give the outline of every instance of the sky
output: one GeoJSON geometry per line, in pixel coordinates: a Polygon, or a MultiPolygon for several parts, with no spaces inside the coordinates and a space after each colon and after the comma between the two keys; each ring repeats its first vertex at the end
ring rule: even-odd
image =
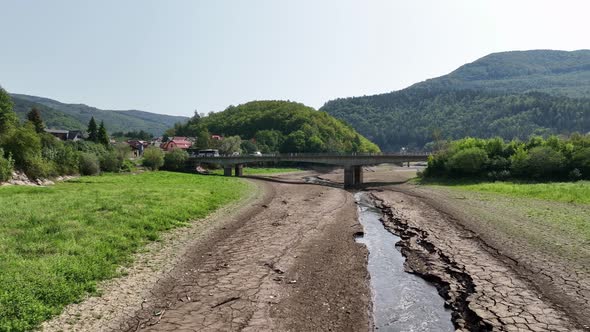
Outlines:
{"type": "Polygon", "coordinates": [[[196,109],[200,113],[216,112],[252,100],[275,99],[297,101],[316,108],[335,98],[383,93],[404,88],[414,83],[446,74],[460,66],[493,52],[535,49],[577,50],[590,48],[590,20],[586,17],[590,11],[590,0],[339,0],[173,0],[163,1],[141,0],[112,0],[90,1],[68,0],[0,0],[0,85],[10,92],[42,96],[68,103],[82,103],[104,109],[137,109],[158,113],[191,116],[196,109]]]}

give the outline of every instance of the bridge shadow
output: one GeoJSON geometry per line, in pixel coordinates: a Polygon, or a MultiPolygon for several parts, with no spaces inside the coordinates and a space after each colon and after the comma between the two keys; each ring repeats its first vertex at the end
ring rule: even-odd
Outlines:
{"type": "Polygon", "coordinates": [[[302,181],[284,179],[276,177],[249,175],[247,176],[243,176],[243,178],[247,178],[261,180],[271,182],[287,184],[304,185],[317,185],[350,190],[363,190],[389,186],[406,184],[409,180],[400,181],[382,182],[369,182],[363,183],[358,186],[354,188],[344,188],[344,184],[340,182],[337,182],[325,179],[318,176],[314,176],[304,177],[302,181]]]}

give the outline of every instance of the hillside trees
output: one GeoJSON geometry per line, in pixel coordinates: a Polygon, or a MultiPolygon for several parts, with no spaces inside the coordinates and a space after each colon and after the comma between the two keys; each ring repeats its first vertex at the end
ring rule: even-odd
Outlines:
{"type": "Polygon", "coordinates": [[[203,147],[200,142],[204,142],[206,138],[201,139],[202,133],[222,135],[226,137],[238,136],[244,141],[250,141],[255,148],[265,153],[280,152],[378,152],[379,148],[368,140],[357,133],[347,124],[334,118],[326,113],[317,111],[300,103],[281,101],[255,101],[236,106],[231,106],[222,112],[216,113],[211,113],[207,116],[195,116],[185,124],[177,124],[169,133],[186,136],[197,136],[197,144],[199,148],[203,147]]]}
{"type": "Polygon", "coordinates": [[[449,142],[446,148],[429,157],[427,170],[423,173],[427,177],[463,177],[494,180],[513,179],[525,179],[537,181],[590,179],[590,135],[582,135],[576,134],[567,139],[562,139],[556,136],[551,136],[546,139],[536,136],[531,138],[527,141],[514,140],[509,142],[505,142],[499,138],[487,139],[465,138],[460,140],[449,142]]]}

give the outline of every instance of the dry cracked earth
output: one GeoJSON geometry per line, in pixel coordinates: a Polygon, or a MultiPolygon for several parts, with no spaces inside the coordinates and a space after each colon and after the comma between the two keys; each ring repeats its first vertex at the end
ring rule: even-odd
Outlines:
{"type": "MultiPolygon", "coordinates": [[[[44,325],[46,331],[366,331],[373,330],[371,314],[371,293],[366,265],[368,254],[365,247],[354,242],[354,234],[361,231],[352,194],[334,186],[341,178],[340,171],[321,176],[327,181],[332,181],[332,186],[305,184],[301,180],[305,173],[272,177],[271,181],[253,180],[265,194],[253,197],[190,228],[178,231],[160,246],[139,256],[129,275],[104,286],[104,295],[68,307],[62,315],[44,325]]],[[[436,195],[422,196],[405,185],[390,186],[386,183],[401,182],[413,174],[406,170],[393,173],[389,167],[386,172],[367,172],[364,179],[380,186],[366,188],[382,211],[384,226],[403,240],[396,245],[407,259],[406,270],[419,275],[435,284],[453,312],[453,322],[458,331],[588,331],[589,318],[587,278],[582,274],[550,283],[537,281],[519,267],[519,258],[531,255],[517,255],[518,247],[496,247],[498,242],[486,241],[472,224],[445,209],[444,199],[436,200],[436,195]]],[[[544,259],[531,263],[543,271],[544,259]]]]}

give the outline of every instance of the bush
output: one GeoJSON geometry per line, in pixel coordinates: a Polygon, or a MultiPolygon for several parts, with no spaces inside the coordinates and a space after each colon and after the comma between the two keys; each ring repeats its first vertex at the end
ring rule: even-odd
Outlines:
{"type": "Polygon", "coordinates": [[[122,164],[122,160],[119,159],[117,152],[113,151],[108,151],[100,157],[100,168],[102,171],[111,172],[119,172],[121,168],[122,164]]]}
{"type": "Polygon", "coordinates": [[[476,147],[472,147],[456,152],[447,162],[447,167],[453,172],[459,175],[474,175],[479,173],[483,170],[483,166],[488,162],[488,158],[487,154],[483,149],[476,147]]]}
{"type": "Polygon", "coordinates": [[[526,160],[526,169],[529,176],[536,179],[547,178],[558,178],[565,167],[565,158],[561,152],[547,146],[538,146],[531,149],[528,154],[528,158],[526,160]]]}
{"type": "Polygon", "coordinates": [[[3,136],[2,145],[5,151],[6,152],[12,155],[17,169],[26,170],[31,162],[37,162],[35,160],[41,157],[41,153],[42,147],[40,138],[31,124],[30,124],[12,129],[3,136]]]}
{"type": "Polygon", "coordinates": [[[25,167],[23,170],[30,179],[39,179],[51,177],[56,176],[57,172],[56,167],[54,162],[44,159],[39,155],[32,158],[28,159],[25,167]]]}
{"type": "Polygon", "coordinates": [[[121,171],[124,172],[131,172],[135,170],[136,166],[131,160],[127,159],[125,159],[122,164],[121,167],[121,171]]]}
{"type": "Polygon", "coordinates": [[[586,147],[577,150],[573,153],[572,158],[572,166],[580,171],[582,177],[589,178],[590,180],[590,147],[586,147]]]}
{"type": "Polygon", "coordinates": [[[79,155],[79,168],[80,174],[85,175],[97,175],[100,171],[100,165],[99,160],[97,156],[91,153],[84,152],[79,155]]]}
{"type": "Polygon", "coordinates": [[[181,149],[175,148],[169,152],[165,155],[164,160],[164,168],[168,170],[179,170],[184,169],[187,160],[189,156],[187,152],[181,149]]]}
{"type": "Polygon", "coordinates": [[[14,167],[14,162],[11,157],[10,154],[8,157],[4,157],[4,152],[2,148],[0,148],[0,182],[8,181],[12,176],[12,174],[14,167]]]}
{"type": "Polygon", "coordinates": [[[164,165],[164,153],[159,147],[150,146],[144,151],[143,160],[143,165],[153,170],[157,170],[164,165]]]}

